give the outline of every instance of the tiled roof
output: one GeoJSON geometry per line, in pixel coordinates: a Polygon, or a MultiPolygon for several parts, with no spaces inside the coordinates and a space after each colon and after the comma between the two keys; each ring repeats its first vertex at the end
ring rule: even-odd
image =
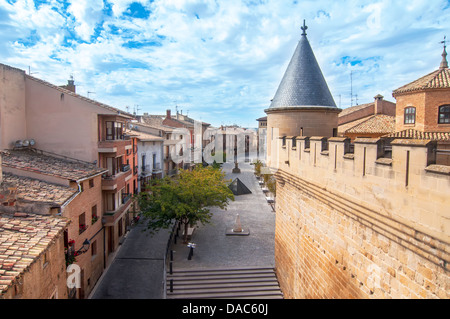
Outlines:
{"type": "Polygon", "coordinates": [[[450,69],[444,68],[432,72],[418,79],[393,91],[393,95],[401,93],[421,90],[430,89],[437,89],[450,88],[450,69]]]}
{"type": "Polygon", "coordinates": [[[4,154],[2,158],[2,165],[5,166],[52,176],[75,181],[91,177],[106,172],[107,170],[88,163],[74,160],[65,159],[38,153],[38,151],[30,150],[8,150],[8,154],[4,154]]]}
{"type": "Polygon", "coordinates": [[[423,139],[441,141],[450,141],[450,132],[424,132],[413,129],[407,129],[405,130],[391,133],[384,136],[383,137],[407,138],[416,139],[423,139]]]}
{"type": "Polygon", "coordinates": [[[373,102],[370,103],[362,104],[349,107],[342,109],[342,110],[338,115],[338,117],[342,117],[346,115],[350,114],[363,109],[367,107],[374,106],[375,103],[373,102]]]}
{"type": "Polygon", "coordinates": [[[133,136],[142,141],[164,141],[164,138],[154,135],[147,133],[141,132],[134,130],[126,130],[126,134],[133,136]]]}
{"type": "Polygon", "coordinates": [[[395,131],[395,118],[396,117],[382,114],[378,114],[369,117],[362,121],[358,124],[346,130],[345,133],[384,133],[386,134],[395,131]]]}
{"type": "Polygon", "coordinates": [[[54,184],[26,177],[17,176],[9,173],[3,172],[3,182],[0,187],[15,187],[17,191],[16,195],[17,199],[29,202],[35,202],[48,203],[60,206],[64,204],[68,200],[77,193],[77,189],[54,184]]]}
{"type": "Polygon", "coordinates": [[[353,121],[338,125],[338,133],[344,133],[349,129],[365,121],[374,115],[370,115],[353,121]]]}
{"type": "Polygon", "coordinates": [[[23,273],[28,270],[33,263],[44,253],[67,226],[69,222],[67,219],[39,215],[19,213],[12,214],[0,213],[0,294],[6,292],[23,273]]]}

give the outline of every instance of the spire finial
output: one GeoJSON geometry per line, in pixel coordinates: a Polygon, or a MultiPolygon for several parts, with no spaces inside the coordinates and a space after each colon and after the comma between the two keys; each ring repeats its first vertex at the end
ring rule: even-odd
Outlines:
{"type": "Polygon", "coordinates": [[[446,36],[444,36],[444,40],[439,43],[444,43],[444,49],[442,55],[442,60],[440,65],[440,69],[443,69],[448,68],[448,63],[446,58],[447,56],[446,47],[447,39],[446,41],[446,36]]]}
{"type": "Polygon", "coordinates": [[[308,28],[306,25],[306,21],[304,19],[303,26],[301,28],[303,31],[302,36],[306,36],[306,34],[307,36],[306,31],[308,28]]]}

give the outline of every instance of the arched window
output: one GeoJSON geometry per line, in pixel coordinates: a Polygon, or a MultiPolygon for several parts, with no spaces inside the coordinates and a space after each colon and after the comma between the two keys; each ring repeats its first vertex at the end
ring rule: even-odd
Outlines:
{"type": "Polygon", "coordinates": [[[414,107],[406,107],[404,110],[404,124],[415,124],[416,112],[416,108],[414,107]]]}
{"type": "Polygon", "coordinates": [[[439,107],[439,112],[438,123],[441,124],[450,124],[450,105],[444,105],[439,107]]]}

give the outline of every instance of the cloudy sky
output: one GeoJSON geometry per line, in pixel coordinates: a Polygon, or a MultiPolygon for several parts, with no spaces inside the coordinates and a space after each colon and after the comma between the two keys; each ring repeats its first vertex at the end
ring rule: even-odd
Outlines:
{"type": "Polygon", "coordinates": [[[0,62],[26,71],[37,77],[57,85],[66,84],[70,76],[74,78],[78,93],[130,112],[164,114],[166,109],[177,110],[194,118],[219,126],[223,124],[236,124],[246,127],[256,127],[256,118],[265,116],[264,109],[268,108],[301,35],[300,27],[305,19],[308,26],[308,37],[337,105],[343,108],[353,105],[371,102],[374,96],[380,93],[388,100],[394,101],[391,91],[437,69],[441,60],[444,35],[450,40],[450,0],[317,1],[291,0],[87,0],[0,0],[0,62]]]}

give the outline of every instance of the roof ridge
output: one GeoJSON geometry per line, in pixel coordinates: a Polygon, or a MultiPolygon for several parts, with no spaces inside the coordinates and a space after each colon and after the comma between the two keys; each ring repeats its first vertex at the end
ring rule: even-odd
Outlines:
{"type": "Polygon", "coordinates": [[[130,113],[125,111],[123,111],[117,108],[98,101],[89,98],[81,95],[77,93],[64,88],[65,87],[58,86],[42,79],[37,78],[27,74],[24,75],[30,79],[50,87],[58,90],[64,93],[80,99],[88,102],[97,106],[107,109],[111,111],[115,111],[123,115],[132,117],[134,116],[130,113]]]}
{"type": "Polygon", "coordinates": [[[404,85],[393,91],[393,94],[421,90],[429,89],[434,88],[450,88],[450,69],[446,68],[442,68],[433,71],[409,83],[404,85]]]}

